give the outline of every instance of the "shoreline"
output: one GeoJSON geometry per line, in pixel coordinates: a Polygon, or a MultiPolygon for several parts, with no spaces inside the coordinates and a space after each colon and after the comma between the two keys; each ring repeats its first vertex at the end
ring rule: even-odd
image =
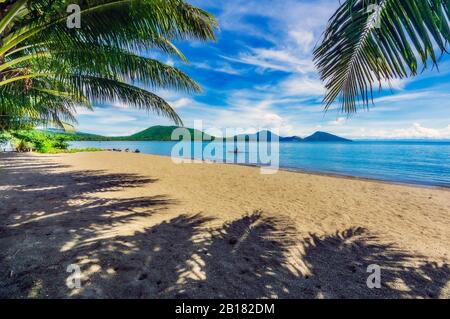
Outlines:
{"type": "MultiPolygon", "coordinates": [[[[404,186],[408,186],[420,188],[431,189],[436,189],[450,191],[450,186],[443,185],[429,184],[424,184],[419,182],[405,181],[398,181],[386,179],[382,179],[367,177],[358,176],[336,173],[307,170],[298,168],[286,167],[279,167],[278,170],[280,171],[289,172],[308,175],[309,174],[313,175],[330,177],[341,178],[351,180],[355,180],[373,182],[396,185],[404,186]]],[[[256,164],[236,163],[232,163],[222,162],[211,160],[190,159],[191,161],[196,162],[201,162],[209,164],[220,164],[240,166],[257,168],[259,169],[265,166],[256,164]]],[[[144,153],[139,153],[136,155],[147,155],[160,157],[165,158],[171,158],[171,156],[165,155],[154,154],[144,153]]],[[[117,152],[105,150],[100,152],[122,153],[127,154],[127,153],[136,154],[132,152],[117,152]]],[[[184,157],[179,159],[185,159],[184,157]]]]}
{"type": "MultiPolygon", "coordinates": [[[[279,166],[278,171],[288,172],[300,174],[322,176],[327,177],[340,178],[350,180],[374,182],[391,185],[405,186],[428,189],[435,189],[439,190],[450,191],[450,186],[434,184],[431,183],[427,184],[419,182],[409,181],[403,181],[370,177],[357,176],[348,174],[316,171],[292,167],[284,167],[279,166]]],[[[193,163],[198,162],[210,164],[220,164],[236,166],[240,166],[260,169],[265,167],[264,165],[254,164],[220,162],[213,160],[187,159],[193,161],[193,163]]],[[[127,152],[118,152],[105,149],[93,152],[87,151],[82,153],[99,153],[103,152],[108,153],[116,153],[142,155],[154,156],[164,158],[171,158],[171,156],[158,154],[127,152]]],[[[31,152],[31,154],[42,156],[48,156],[53,155],[64,154],[66,153],[58,153],[50,154],[31,152]]],[[[8,151],[6,152],[0,152],[0,154],[22,154],[14,151],[8,151]]],[[[179,159],[186,159],[186,158],[179,157],[179,159]]]]}
{"type": "MultiPolygon", "coordinates": [[[[423,184],[419,182],[416,183],[412,182],[406,182],[390,180],[386,180],[374,178],[357,176],[336,173],[315,171],[311,170],[311,171],[303,169],[297,168],[281,167],[277,170],[281,171],[301,174],[323,176],[328,177],[341,178],[349,180],[355,180],[362,181],[375,182],[387,184],[392,185],[407,186],[420,188],[431,189],[436,189],[450,191],[450,186],[429,184],[423,184]]],[[[219,164],[223,164],[243,166],[258,168],[261,168],[265,166],[254,164],[225,163],[214,162],[212,163],[219,164]]],[[[160,155],[149,154],[145,155],[151,155],[158,156],[160,155]]],[[[161,156],[164,157],[169,157],[167,156],[161,156]]]]}
{"type": "MultiPolygon", "coordinates": [[[[200,154],[200,148],[191,156],[196,156],[200,161],[203,156],[207,161],[215,161],[221,163],[255,166],[264,167],[271,162],[279,165],[281,170],[295,171],[341,177],[358,178],[405,185],[412,185],[421,187],[444,188],[450,188],[450,177],[448,169],[448,160],[444,155],[450,146],[418,146],[422,155],[417,155],[416,147],[403,146],[394,152],[389,144],[373,148],[371,141],[353,148],[352,143],[332,143],[328,146],[320,146],[328,143],[284,143],[291,146],[282,147],[280,142],[280,157],[275,153],[273,158],[264,157],[260,159],[255,149],[245,147],[251,154],[238,154],[234,159],[208,152],[200,154]],[[423,160],[419,156],[424,156],[423,160]]],[[[119,143],[111,142],[74,142],[71,147],[82,147],[91,145],[105,149],[118,148],[123,150],[128,147],[140,149],[141,153],[171,157],[171,147],[178,142],[164,141],[157,142],[149,141],[143,142],[139,141],[133,142],[124,141],[119,143]]],[[[191,157],[190,153],[185,151],[182,156],[191,157]]]]}
{"type": "Polygon", "coordinates": [[[415,183],[416,182],[407,182],[390,180],[386,179],[386,180],[374,178],[357,176],[336,173],[324,172],[312,171],[304,170],[300,169],[280,168],[280,170],[296,173],[308,174],[331,177],[342,178],[350,180],[355,180],[381,183],[393,185],[405,186],[421,188],[428,189],[435,189],[447,191],[450,191],[450,186],[443,185],[427,184],[423,184],[419,182],[415,183]]]}

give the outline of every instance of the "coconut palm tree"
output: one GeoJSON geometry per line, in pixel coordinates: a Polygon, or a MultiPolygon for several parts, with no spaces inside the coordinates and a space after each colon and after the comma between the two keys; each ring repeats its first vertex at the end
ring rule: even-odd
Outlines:
{"type": "Polygon", "coordinates": [[[413,76],[431,65],[437,67],[439,57],[446,53],[447,45],[450,38],[449,20],[450,16],[450,0],[345,0],[329,21],[329,24],[321,42],[314,51],[314,60],[327,90],[324,103],[327,110],[336,100],[340,100],[342,111],[349,113],[356,112],[358,107],[367,108],[373,99],[373,88],[377,83],[381,89],[381,82],[413,76]]]}
{"type": "Polygon", "coordinates": [[[198,93],[201,89],[190,77],[178,69],[163,63],[154,57],[165,55],[176,56],[184,62],[188,61],[172,42],[179,40],[213,40],[216,21],[212,15],[181,0],[0,0],[0,116],[7,117],[19,116],[45,122],[53,121],[60,124],[64,121],[75,121],[76,107],[92,108],[91,103],[119,102],[130,106],[153,111],[171,119],[177,124],[181,123],[181,119],[166,101],[149,90],[157,89],[172,89],[198,93]],[[81,21],[80,28],[69,28],[67,22],[68,17],[67,8],[73,4],[79,5],[81,21]]]}

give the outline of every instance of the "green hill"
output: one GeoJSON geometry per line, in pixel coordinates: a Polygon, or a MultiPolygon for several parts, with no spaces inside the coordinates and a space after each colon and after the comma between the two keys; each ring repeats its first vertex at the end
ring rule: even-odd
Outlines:
{"type": "Polygon", "coordinates": [[[303,139],[304,142],[351,142],[351,140],[347,139],[331,134],[324,132],[322,132],[318,131],[320,132],[315,132],[314,134],[303,139]]]}
{"type": "Polygon", "coordinates": [[[87,133],[77,132],[73,134],[67,133],[64,134],[67,135],[72,139],[70,140],[79,141],[107,141],[114,140],[114,138],[110,137],[103,136],[99,135],[91,134],[87,133]]]}
{"type": "MultiPolygon", "coordinates": [[[[340,137],[329,133],[323,132],[316,132],[308,137],[302,138],[298,136],[290,136],[288,137],[278,136],[274,133],[270,131],[261,131],[254,134],[245,134],[239,135],[234,137],[234,141],[239,138],[246,141],[259,141],[262,139],[270,142],[273,138],[277,138],[281,142],[293,142],[297,143],[306,142],[351,142],[351,140],[340,137]]],[[[229,138],[226,140],[233,140],[233,138],[229,138]]]]}
{"type": "MultiPolygon", "coordinates": [[[[172,132],[179,127],[175,126],[154,126],[129,136],[110,137],[92,134],[78,132],[73,134],[65,133],[72,141],[172,141],[172,132]]],[[[280,142],[349,142],[350,140],[324,132],[317,132],[303,139],[297,136],[285,137],[278,136],[280,142]]],[[[253,134],[243,135],[225,138],[225,140],[230,141],[237,140],[239,137],[247,141],[250,140],[259,140],[262,133],[266,136],[267,140],[270,141],[277,135],[269,131],[264,131],[253,134]]],[[[201,140],[203,136],[203,140],[207,141],[217,139],[201,131],[190,128],[186,128],[190,133],[191,139],[201,140]]],[[[183,139],[180,135],[179,139],[183,139]]]]}
{"type": "MultiPolygon", "coordinates": [[[[69,137],[73,141],[172,141],[172,132],[176,129],[181,127],[173,126],[154,126],[149,128],[132,135],[128,136],[121,136],[113,137],[77,132],[72,134],[70,133],[62,133],[69,137]]],[[[200,139],[208,140],[215,139],[207,134],[200,131],[189,128],[185,128],[190,132],[191,139],[196,140],[202,140],[200,139]]],[[[182,139],[181,135],[178,139],[182,139]]]]}
{"type": "MultiPolygon", "coordinates": [[[[172,141],[172,132],[176,129],[181,127],[173,126],[154,126],[147,129],[130,136],[120,138],[122,139],[140,141],[172,141]]],[[[187,128],[190,133],[191,139],[198,140],[209,140],[212,138],[209,135],[200,131],[189,128],[187,128]]],[[[178,138],[181,139],[181,137],[178,138]]]]}

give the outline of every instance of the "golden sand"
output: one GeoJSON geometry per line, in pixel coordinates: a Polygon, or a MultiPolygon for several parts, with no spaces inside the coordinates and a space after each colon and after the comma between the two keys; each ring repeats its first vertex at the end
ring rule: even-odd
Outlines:
{"type": "Polygon", "coordinates": [[[450,296],[450,190],[390,184],[381,182],[284,171],[271,175],[261,175],[259,168],[221,164],[174,164],[170,158],[142,154],[98,152],[55,155],[0,155],[1,200],[0,207],[0,276],[7,279],[0,284],[0,297],[84,297],[205,298],[221,297],[234,298],[441,298],[450,296]],[[367,266],[372,264],[380,265],[382,272],[382,288],[370,289],[366,286],[367,266]],[[71,263],[80,265],[82,273],[81,288],[69,289],[66,268],[71,263]]]}

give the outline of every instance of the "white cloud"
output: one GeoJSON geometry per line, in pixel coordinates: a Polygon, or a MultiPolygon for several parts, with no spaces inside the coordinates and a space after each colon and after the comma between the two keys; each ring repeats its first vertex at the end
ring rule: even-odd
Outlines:
{"type": "Polygon", "coordinates": [[[412,138],[416,137],[421,138],[419,137],[434,138],[450,138],[450,124],[446,127],[441,129],[435,128],[427,128],[418,123],[414,123],[412,127],[405,129],[400,129],[394,130],[391,136],[396,137],[412,137],[412,138]]]}
{"type": "Polygon", "coordinates": [[[330,16],[339,5],[339,1],[335,0],[319,0],[309,1],[287,0],[280,1],[266,0],[230,0],[226,1],[204,0],[194,0],[194,4],[209,8],[213,7],[219,10],[219,14],[218,18],[221,29],[228,31],[243,33],[277,43],[283,38],[287,38],[291,30],[305,30],[314,34],[316,38],[319,34],[320,35],[330,16]],[[250,16],[257,16],[268,20],[267,28],[262,28],[247,19],[250,16]]]}
{"type": "Polygon", "coordinates": [[[289,32],[289,36],[295,41],[298,47],[302,49],[304,53],[310,52],[311,49],[314,44],[315,37],[314,36],[313,32],[305,30],[297,29],[299,30],[294,30],[289,32]]]}
{"type": "Polygon", "coordinates": [[[103,116],[98,118],[97,122],[101,124],[113,124],[126,123],[131,121],[135,121],[136,119],[135,117],[124,115],[111,115],[111,113],[107,114],[103,114],[103,116]]]}
{"type": "Polygon", "coordinates": [[[241,71],[236,69],[232,67],[228,64],[224,64],[224,65],[218,67],[214,69],[216,72],[227,73],[225,74],[235,75],[239,75],[242,73],[241,71]]]}
{"type": "Polygon", "coordinates": [[[410,127],[394,129],[389,130],[383,129],[378,129],[360,130],[358,136],[362,137],[371,138],[403,139],[425,138],[432,139],[450,139],[450,123],[448,126],[441,128],[428,128],[423,126],[419,123],[413,123],[410,127]]]}
{"type": "Polygon", "coordinates": [[[93,111],[88,109],[88,108],[80,106],[76,106],[75,109],[76,116],[77,115],[89,115],[93,114],[93,111]]]}
{"type": "Polygon", "coordinates": [[[261,93],[242,90],[238,90],[230,94],[228,102],[229,107],[225,108],[198,103],[190,110],[194,113],[184,117],[185,123],[188,126],[193,124],[195,120],[202,120],[206,129],[211,129],[213,128],[222,130],[228,128],[241,128],[246,130],[250,128],[257,130],[271,128],[287,127],[289,125],[288,120],[281,115],[271,106],[279,100],[273,99],[270,94],[261,93]]]}
{"type": "MultiPolygon", "coordinates": [[[[405,79],[396,78],[394,79],[388,80],[384,80],[384,78],[381,82],[381,86],[383,89],[402,90],[403,90],[410,81],[410,79],[404,78],[405,79]]],[[[375,84],[378,85],[378,83],[375,84]]]]}
{"type": "Polygon", "coordinates": [[[216,65],[211,65],[207,63],[191,63],[193,66],[198,68],[217,72],[222,73],[233,75],[239,75],[243,72],[242,71],[238,69],[233,67],[228,63],[221,62],[219,63],[214,64],[216,65]]]}
{"type": "Polygon", "coordinates": [[[142,130],[142,128],[134,126],[120,126],[102,125],[97,124],[99,123],[92,124],[88,124],[84,123],[77,126],[76,129],[79,132],[88,132],[94,134],[98,134],[106,136],[127,136],[132,135],[142,130]]]}
{"type": "Polygon", "coordinates": [[[264,115],[265,120],[269,123],[281,123],[283,121],[282,117],[277,114],[273,113],[268,113],[264,115]]]}
{"type": "Polygon", "coordinates": [[[424,101],[437,98],[442,99],[450,99],[450,93],[445,93],[429,90],[425,91],[420,91],[405,93],[396,94],[388,95],[383,97],[377,98],[374,101],[375,104],[388,103],[393,103],[409,101],[416,101],[420,100],[424,101]]]}
{"type": "Polygon", "coordinates": [[[176,66],[175,65],[175,61],[171,58],[168,58],[166,62],[166,64],[172,67],[176,66]]]}
{"type": "Polygon", "coordinates": [[[322,82],[320,80],[316,79],[306,76],[301,76],[295,75],[288,78],[280,83],[277,87],[284,95],[289,96],[321,96],[325,93],[325,89],[322,82]]]}
{"type": "Polygon", "coordinates": [[[191,99],[187,98],[181,98],[179,99],[169,103],[173,108],[177,109],[188,106],[193,104],[195,102],[191,99]]]}
{"type": "Polygon", "coordinates": [[[340,117],[336,119],[336,120],[328,122],[329,125],[336,126],[340,126],[344,125],[347,121],[347,118],[343,117],[340,117]]]}
{"type": "Polygon", "coordinates": [[[236,58],[223,56],[225,59],[236,62],[255,66],[263,71],[270,70],[280,71],[290,73],[309,73],[314,72],[315,69],[312,60],[308,58],[302,59],[297,57],[287,50],[256,48],[251,48],[250,52],[242,53],[236,58]]]}
{"type": "Polygon", "coordinates": [[[128,105],[123,102],[119,101],[115,101],[115,102],[110,103],[110,107],[111,106],[115,108],[125,109],[129,108],[129,105],[128,105]]]}
{"type": "MultiPolygon", "coordinates": [[[[258,67],[261,71],[274,70],[292,73],[314,73],[314,66],[312,60],[312,49],[325,29],[328,19],[339,5],[338,1],[330,0],[301,1],[291,0],[278,1],[266,0],[253,1],[241,0],[231,0],[225,2],[215,3],[216,8],[219,9],[219,22],[222,29],[261,38],[269,42],[270,46],[262,48],[252,48],[233,57],[228,57],[230,60],[258,67]],[[263,28],[259,25],[246,18],[255,16],[259,17],[267,21],[263,28]]],[[[215,6],[208,0],[205,4],[215,6]]]]}

